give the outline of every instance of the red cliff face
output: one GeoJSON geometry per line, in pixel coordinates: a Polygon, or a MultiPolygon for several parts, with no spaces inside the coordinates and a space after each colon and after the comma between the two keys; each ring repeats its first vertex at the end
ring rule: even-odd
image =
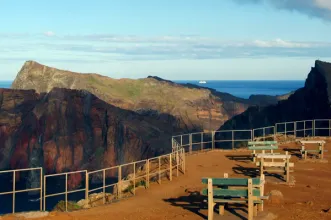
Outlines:
{"type": "MultiPolygon", "coordinates": [[[[85,91],[62,89],[54,89],[47,93],[38,94],[31,90],[20,90],[0,89],[0,170],[7,169],[13,169],[42,166],[47,174],[84,169],[93,170],[142,159],[171,149],[170,135],[175,132],[176,122],[172,116],[164,115],[147,118],[131,111],[121,109],[106,103],[90,93],[85,91]]],[[[76,185],[82,177],[78,176],[69,181],[71,185],[76,185]]]]}

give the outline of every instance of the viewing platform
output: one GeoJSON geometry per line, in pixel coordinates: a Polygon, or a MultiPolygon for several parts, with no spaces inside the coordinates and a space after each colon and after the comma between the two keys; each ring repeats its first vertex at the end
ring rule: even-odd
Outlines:
{"type": "MultiPolygon", "coordinates": [[[[125,219],[129,220],[144,219],[180,219],[195,220],[207,219],[207,204],[202,201],[206,198],[200,195],[201,190],[205,187],[201,182],[201,177],[223,177],[223,173],[227,173],[229,177],[243,177],[247,178],[254,177],[259,175],[259,170],[251,160],[249,150],[244,149],[240,150],[210,151],[186,156],[186,170],[185,175],[181,175],[177,177],[173,177],[172,181],[163,181],[162,184],[155,183],[151,183],[148,189],[140,189],[136,190],[136,196],[114,203],[100,206],[89,209],[72,212],[51,212],[46,219],[62,220],[77,219],[95,220],[104,219],[125,219]]],[[[301,147],[300,143],[291,142],[293,143],[280,144],[277,152],[284,154],[287,150],[291,156],[291,161],[295,163],[295,172],[291,175],[295,184],[292,186],[281,184],[283,181],[281,176],[265,174],[266,179],[265,190],[266,195],[275,190],[281,192],[283,198],[271,198],[267,200],[264,206],[264,211],[253,219],[262,219],[267,216],[271,217],[273,216],[279,219],[291,219],[295,218],[308,219],[330,219],[331,213],[327,213],[330,207],[331,197],[331,191],[329,191],[331,171],[331,164],[317,160],[313,163],[301,159],[300,151],[301,147]]],[[[214,219],[245,219],[247,215],[247,206],[235,204],[237,206],[229,205],[225,210],[224,216],[220,216],[214,211],[214,219]]],[[[326,140],[325,149],[331,148],[331,142],[326,138],[321,139],[326,140]]],[[[324,159],[326,161],[330,159],[329,154],[325,154],[324,159]]],[[[2,220],[14,219],[10,217],[2,217],[2,220]]]]}

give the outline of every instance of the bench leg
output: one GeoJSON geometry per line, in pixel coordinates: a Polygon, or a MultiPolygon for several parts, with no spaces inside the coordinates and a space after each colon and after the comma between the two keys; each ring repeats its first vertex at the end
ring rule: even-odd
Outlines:
{"type": "Polygon", "coordinates": [[[213,220],[214,212],[214,206],[215,204],[213,200],[213,191],[212,180],[210,177],[208,180],[208,220],[213,220]]]}
{"type": "Polygon", "coordinates": [[[248,220],[253,220],[253,216],[254,208],[253,209],[254,203],[253,198],[253,194],[252,179],[248,179],[248,220]]]}
{"type": "Polygon", "coordinates": [[[258,214],[258,211],[257,204],[254,204],[254,208],[253,215],[255,218],[258,214]]]}
{"type": "Polygon", "coordinates": [[[224,214],[224,210],[225,204],[220,204],[219,207],[219,215],[223,216],[224,214]]]}

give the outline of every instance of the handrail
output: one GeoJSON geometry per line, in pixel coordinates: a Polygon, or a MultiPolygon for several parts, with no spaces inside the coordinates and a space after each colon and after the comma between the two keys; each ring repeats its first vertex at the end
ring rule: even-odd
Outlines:
{"type": "Polygon", "coordinates": [[[180,146],[184,148],[189,154],[196,150],[192,149],[197,145],[201,145],[200,150],[205,150],[210,148],[210,145],[205,148],[205,144],[212,143],[211,150],[214,150],[215,146],[215,143],[223,143],[223,147],[225,143],[232,143],[230,149],[235,149],[237,143],[254,140],[258,138],[264,140],[270,138],[277,139],[277,136],[282,135],[284,136],[284,141],[288,141],[291,135],[295,137],[301,137],[316,136],[316,132],[324,131],[329,130],[329,134],[319,135],[322,136],[331,136],[331,119],[307,119],[309,120],[291,121],[281,122],[277,123],[273,126],[259,127],[261,128],[228,130],[229,129],[215,131],[205,132],[197,132],[178,135],[172,137],[173,140],[181,140],[180,146]],[[211,140],[206,141],[202,134],[206,134],[207,133],[212,136],[211,140]],[[318,124],[322,122],[328,122],[328,126],[322,126],[318,127],[318,124]],[[201,140],[198,138],[192,141],[192,137],[197,136],[197,134],[201,134],[201,140]],[[187,141],[187,136],[190,137],[188,141],[183,142],[183,136],[187,141]],[[247,135],[247,132],[251,132],[251,136],[247,135]],[[224,139],[218,139],[223,137],[219,134],[223,134],[224,139]],[[246,135],[242,134],[246,131],[246,135]]]}

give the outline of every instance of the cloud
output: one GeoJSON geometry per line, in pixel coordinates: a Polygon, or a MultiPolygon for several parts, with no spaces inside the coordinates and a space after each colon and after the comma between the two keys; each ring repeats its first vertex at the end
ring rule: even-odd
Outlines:
{"type": "Polygon", "coordinates": [[[44,33],[45,36],[50,37],[55,36],[55,33],[51,31],[48,31],[44,33]]]}
{"type": "Polygon", "coordinates": [[[246,4],[250,3],[261,4],[270,5],[275,8],[283,10],[296,11],[307,15],[312,17],[316,17],[329,21],[331,21],[331,1],[329,0],[231,0],[241,4],[246,4]]]}
{"type": "Polygon", "coordinates": [[[9,34],[0,36],[0,56],[0,60],[5,59],[38,60],[42,59],[53,60],[54,62],[67,60],[73,62],[78,62],[82,61],[91,62],[105,62],[123,60],[135,61],[148,60],[177,60],[186,59],[191,60],[214,59],[243,58],[278,57],[310,57],[314,59],[317,57],[331,57],[331,42],[310,42],[290,41],[277,38],[273,40],[263,40],[259,39],[248,41],[242,41],[222,40],[218,38],[195,36],[161,36],[155,37],[133,36],[109,35],[53,35],[52,39],[45,35],[38,35],[35,37],[11,38],[9,34]]]}

